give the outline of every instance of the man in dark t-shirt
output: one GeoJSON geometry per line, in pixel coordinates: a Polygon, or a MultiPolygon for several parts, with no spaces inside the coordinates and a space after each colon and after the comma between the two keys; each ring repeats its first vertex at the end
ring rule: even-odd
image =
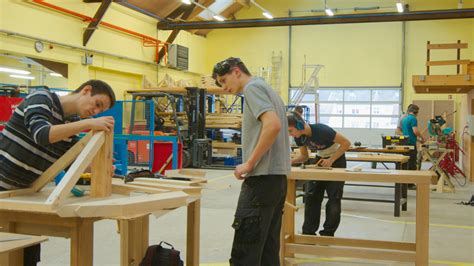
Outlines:
{"type": "MultiPolygon", "coordinates": [[[[312,124],[306,124],[302,118],[297,113],[293,112],[287,116],[288,120],[289,133],[294,139],[300,150],[300,155],[292,160],[292,164],[305,162],[309,159],[308,148],[312,150],[316,150],[316,165],[323,167],[346,168],[346,162],[345,153],[350,146],[350,141],[345,137],[328,126],[320,123],[312,124]]],[[[344,181],[308,181],[305,186],[305,217],[302,230],[304,234],[315,236],[320,224],[321,206],[325,190],[329,199],[326,205],[326,219],[322,229],[318,232],[322,236],[333,236],[339,225],[341,212],[341,202],[343,191],[344,181]]]]}

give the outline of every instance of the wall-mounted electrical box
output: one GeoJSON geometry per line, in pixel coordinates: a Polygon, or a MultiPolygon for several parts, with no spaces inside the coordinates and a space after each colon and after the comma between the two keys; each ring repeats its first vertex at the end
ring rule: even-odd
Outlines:
{"type": "Polygon", "coordinates": [[[179,69],[184,70],[188,70],[189,66],[189,48],[176,44],[171,44],[168,49],[168,64],[170,67],[179,69]]]}

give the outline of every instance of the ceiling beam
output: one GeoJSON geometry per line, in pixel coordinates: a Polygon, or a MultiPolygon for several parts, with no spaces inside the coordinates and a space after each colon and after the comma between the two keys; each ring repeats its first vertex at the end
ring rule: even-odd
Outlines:
{"type": "MultiPolygon", "coordinates": [[[[195,7],[194,3],[193,5],[187,6],[185,7],[188,9],[186,9],[181,17],[181,19],[185,20],[189,18],[189,17],[192,13],[195,7]]],[[[177,29],[172,31],[167,40],[167,46],[166,48],[169,48],[168,45],[169,44],[173,43],[180,31],[181,30],[177,29]]],[[[160,62],[164,56],[165,55],[165,47],[162,47],[158,55],[158,62],[156,63],[160,63],[160,62]]]]}
{"type": "Polygon", "coordinates": [[[102,19],[110,5],[112,1],[113,0],[103,0],[95,15],[93,19],[85,30],[83,34],[83,46],[86,46],[88,42],[97,28],[98,25],[102,19]]]}
{"type": "Polygon", "coordinates": [[[474,9],[469,9],[432,10],[426,11],[413,11],[402,13],[380,13],[358,14],[353,14],[337,15],[332,17],[324,16],[283,17],[271,19],[250,19],[232,20],[220,22],[212,21],[180,22],[171,22],[166,25],[160,25],[158,29],[165,30],[172,30],[179,29],[183,30],[204,29],[242,28],[257,27],[293,26],[300,25],[342,24],[355,23],[383,22],[406,21],[428,20],[449,19],[474,18],[474,9]]]}

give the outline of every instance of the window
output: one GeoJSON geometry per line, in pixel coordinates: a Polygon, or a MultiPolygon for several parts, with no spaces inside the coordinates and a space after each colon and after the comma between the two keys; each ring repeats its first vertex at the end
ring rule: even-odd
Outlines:
{"type": "MultiPolygon", "coordinates": [[[[323,123],[335,128],[360,128],[395,129],[400,115],[401,97],[400,88],[394,87],[389,88],[320,88],[317,93],[319,97],[319,104],[315,104],[315,93],[307,93],[300,104],[310,106],[310,122],[315,123],[315,114],[317,113],[319,118],[319,122],[323,123]],[[317,105],[317,112],[315,107],[317,105]]],[[[289,93],[294,94],[297,89],[291,89],[289,93]]]]}

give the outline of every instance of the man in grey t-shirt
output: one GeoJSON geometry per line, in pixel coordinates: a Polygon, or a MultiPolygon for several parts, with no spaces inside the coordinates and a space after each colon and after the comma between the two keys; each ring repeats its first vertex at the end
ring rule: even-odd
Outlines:
{"type": "Polygon", "coordinates": [[[286,177],[290,170],[289,141],[287,134],[288,128],[284,105],[281,99],[263,79],[252,77],[243,62],[238,58],[232,57],[216,64],[213,70],[213,77],[218,85],[230,94],[243,94],[245,103],[244,108],[242,134],[243,163],[237,166],[234,172],[235,177],[240,180],[244,180],[239,197],[238,204],[233,225],[235,232],[230,262],[231,265],[279,265],[280,231],[287,186],[286,177]]]}

